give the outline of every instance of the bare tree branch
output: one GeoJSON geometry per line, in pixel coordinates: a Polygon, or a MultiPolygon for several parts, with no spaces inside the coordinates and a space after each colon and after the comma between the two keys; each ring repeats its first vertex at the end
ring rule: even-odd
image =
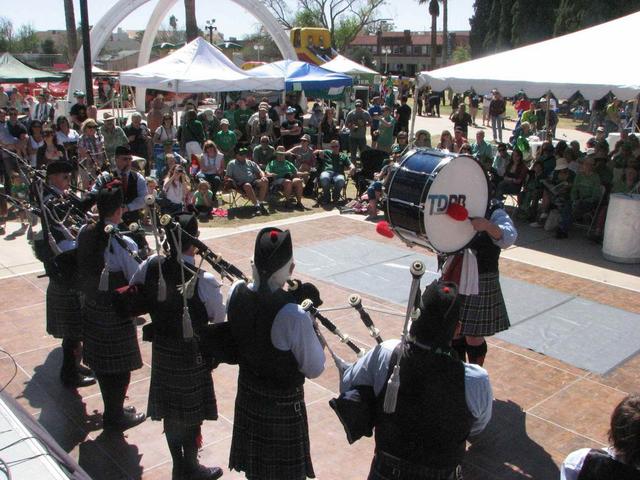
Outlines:
{"type": "Polygon", "coordinates": [[[273,13],[279,23],[285,28],[289,29],[293,28],[291,20],[291,14],[285,0],[263,0],[263,2],[268,9],[273,13]]]}

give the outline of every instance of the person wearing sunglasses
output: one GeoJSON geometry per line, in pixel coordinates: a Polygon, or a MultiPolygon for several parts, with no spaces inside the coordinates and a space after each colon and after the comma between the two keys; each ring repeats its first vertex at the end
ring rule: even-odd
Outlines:
{"type": "Polygon", "coordinates": [[[43,130],[43,144],[37,149],[36,156],[36,168],[42,168],[55,161],[63,160],[67,160],[66,152],[63,146],[59,145],[54,131],[48,127],[43,130]]]}

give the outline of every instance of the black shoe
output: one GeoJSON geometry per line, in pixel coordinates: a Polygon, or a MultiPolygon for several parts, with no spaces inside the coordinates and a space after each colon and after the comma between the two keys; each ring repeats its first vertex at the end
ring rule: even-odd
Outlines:
{"type": "Polygon", "coordinates": [[[198,465],[197,469],[192,471],[184,471],[181,479],[188,480],[215,480],[219,478],[223,475],[223,470],[219,467],[206,467],[202,465],[198,465]]]}
{"type": "Polygon", "coordinates": [[[270,215],[270,214],[264,203],[262,203],[259,208],[263,215],[270,215]]]}
{"type": "Polygon", "coordinates": [[[103,421],[103,426],[105,430],[124,431],[128,429],[136,426],[141,423],[145,421],[146,417],[145,413],[133,413],[127,410],[123,410],[123,414],[121,418],[117,420],[113,421],[107,420],[103,421]]]}
{"type": "Polygon", "coordinates": [[[297,210],[301,211],[305,211],[306,209],[302,202],[297,202],[294,207],[297,210]]]}
{"type": "Polygon", "coordinates": [[[76,367],[77,372],[83,375],[88,376],[95,376],[95,375],[92,369],[84,365],[80,364],[76,367]]]}
{"type": "Polygon", "coordinates": [[[84,387],[92,385],[96,383],[95,377],[82,374],[78,372],[77,373],[68,375],[66,374],[61,374],[61,381],[65,387],[73,388],[77,388],[84,387]]]}
{"type": "Polygon", "coordinates": [[[255,216],[259,216],[262,215],[262,207],[259,205],[254,207],[255,210],[254,213],[255,216]]]}

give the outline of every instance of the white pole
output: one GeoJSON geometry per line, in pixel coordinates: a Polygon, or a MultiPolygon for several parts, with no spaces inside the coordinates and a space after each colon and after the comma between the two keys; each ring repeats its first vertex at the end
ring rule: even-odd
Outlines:
{"type": "Polygon", "coordinates": [[[414,100],[413,104],[411,124],[410,128],[409,137],[409,143],[410,147],[413,147],[414,141],[414,130],[417,110],[416,109],[416,101],[418,93],[418,88],[417,83],[416,81],[416,86],[414,87],[413,100],[414,100]]]}

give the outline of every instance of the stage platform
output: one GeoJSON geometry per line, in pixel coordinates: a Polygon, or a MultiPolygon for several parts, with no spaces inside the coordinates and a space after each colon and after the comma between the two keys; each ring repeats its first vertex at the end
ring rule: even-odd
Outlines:
{"type": "MultiPolygon", "coordinates": [[[[519,261],[506,254],[501,261],[502,284],[514,327],[502,335],[490,339],[486,367],[490,374],[495,398],[493,419],[484,433],[470,443],[464,466],[465,480],[559,479],[558,465],[569,452],[580,447],[605,446],[610,413],[618,401],[640,385],[640,342],[633,336],[640,328],[640,296],[634,291],[519,261]],[[612,344],[620,347],[612,358],[612,344]]],[[[0,347],[12,354],[18,365],[17,377],[4,389],[95,479],[170,479],[171,463],[160,422],[148,421],[120,436],[103,432],[101,420],[102,403],[97,385],[76,391],[63,388],[57,378],[62,355],[59,341],[46,335],[44,322],[46,278],[38,278],[37,272],[0,279],[0,347]]],[[[412,258],[422,258],[433,273],[436,259],[424,250],[407,248],[397,239],[389,240],[376,234],[373,224],[337,215],[293,222],[287,225],[292,232],[300,277],[318,284],[326,308],[345,306],[348,295],[356,290],[363,296],[363,305],[401,312],[410,280],[407,266],[412,258]]],[[[309,416],[312,456],[318,480],[362,480],[367,476],[374,446],[370,438],[349,446],[340,424],[327,403],[338,391],[337,371],[328,357],[324,375],[307,383],[305,389],[309,416]]],[[[227,470],[237,375],[236,367],[222,366],[213,372],[221,419],[204,424],[201,462],[224,467],[226,480],[245,477],[227,470]]],[[[205,232],[206,244],[250,275],[250,259],[257,228],[236,232],[205,232]]],[[[146,409],[151,357],[150,344],[140,341],[145,367],[133,372],[128,401],[142,411],[146,409]]],[[[347,309],[327,313],[328,317],[365,349],[375,345],[353,309],[347,309]]],[[[402,319],[391,315],[372,314],[385,339],[399,337],[402,319]]],[[[0,355],[0,388],[13,374],[12,361],[0,355]]],[[[354,357],[331,336],[326,338],[347,361],[354,357]]],[[[0,435],[0,449],[6,443],[0,435]]]]}

